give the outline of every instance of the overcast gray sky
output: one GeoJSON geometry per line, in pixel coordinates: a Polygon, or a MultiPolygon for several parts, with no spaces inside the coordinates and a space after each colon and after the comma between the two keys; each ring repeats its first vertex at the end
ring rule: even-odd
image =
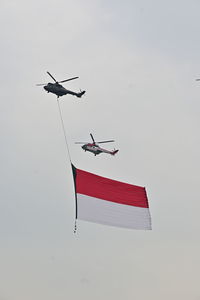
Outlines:
{"type": "Polygon", "coordinates": [[[105,299],[118,300],[169,299],[200,300],[199,275],[200,262],[199,175],[200,140],[199,136],[200,84],[194,80],[200,75],[200,2],[196,0],[178,0],[160,1],[156,0],[94,1],[69,0],[47,1],[2,0],[0,12],[1,64],[0,80],[1,84],[1,103],[0,116],[1,145],[0,149],[1,171],[0,232],[0,300],[71,299],[96,300],[105,299]],[[55,95],[47,93],[35,84],[52,81],[45,71],[51,72],[59,81],[76,75],[81,78],[63,85],[72,90],[86,89],[86,95],[80,99],[65,95],[60,102],[67,133],[72,160],[76,167],[110,178],[147,187],[153,231],[137,231],[111,227],[79,221],[77,234],[73,235],[74,219],[74,196],[71,172],[62,131],[55,95]],[[97,139],[116,139],[114,145],[108,144],[108,149],[119,148],[119,153],[114,157],[102,154],[96,157],[83,151],[74,141],[90,141],[89,132],[97,139]]]}

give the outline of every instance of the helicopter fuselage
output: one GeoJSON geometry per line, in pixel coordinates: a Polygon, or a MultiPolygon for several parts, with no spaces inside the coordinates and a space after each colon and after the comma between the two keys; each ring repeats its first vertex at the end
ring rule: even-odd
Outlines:
{"type": "Polygon", "coordinates": [[[95,156],[101,153],[107,153],[113,155],[114,155],[119,151],[117,150],[110,151],[105,149],[104,149],[100,147],[99,146],[98,144],[94,143],[89,143],[84,145],[83,144],[82,149],[86,151],[92,152],[95,156]]]}
{"type": "Polygon", "coordinates": [[[78,93],[65,89],[61,84],[57,83],[48,83],[48,84],[44,86],[44,88],[49,94],[49,92],[54,94],[58,96],[56,97],[60,97],[64,95],[69,94],[76,96],[80,98],[85,92],[86,91],[83,91],[79,93],[78,93]]]}

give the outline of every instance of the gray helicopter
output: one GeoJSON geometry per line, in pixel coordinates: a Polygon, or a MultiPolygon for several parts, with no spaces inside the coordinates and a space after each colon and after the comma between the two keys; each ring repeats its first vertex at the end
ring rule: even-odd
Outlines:
{"type": "Polygon", "coordinates": [[[76,97],[81,98],[85,93],[85,91],[81,91],[78,93],[74,92],[70,90],[66,89],[60,84],[58,83],[61,83],[72,80],[79,78],[80,77],[75,77],[60,81],[58,81],[49,73],[51,72],[47,72],[47,73],[55,82],[56,83],[41,84],[37,84],[37,86],[44,86],[44,88],[49,94],[49,92],[54,94],[57,95],[57,98],[61,97],[61,96],[69,94],[71,95],[78,96],[76,97]]]}

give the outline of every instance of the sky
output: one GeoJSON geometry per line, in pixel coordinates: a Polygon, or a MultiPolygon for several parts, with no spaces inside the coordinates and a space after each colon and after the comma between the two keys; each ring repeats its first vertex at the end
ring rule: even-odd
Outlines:
{"type": "Polygon", "coordinates": [[[200,260],[199,177],[199,166],[200,140],[199,136],[200,84],[194,80],[200,76],[199,54],[200,50],[200,1],[172,0],[166,1],[150,0],[116,0],[74,1],[70,0],[46,1],[2,0],[0,9],[1,67],[0,77],[1,87],[0,131],[1,135],[0,159],[1,163],[0,238],[0,300],[70,299],[97,300],[103,299],[118,300],[189,299],[200,300],[199,277],[200,260]],[[86,90],[86,94],[80,99],[69,95],[61,98],[60,103],[72,161],[77,168],[117,180],[146,187],[148,195],[152,220],[152,231],[131,230],[78,221],[77,234],[73,233],[74,227],[75,205],[72,175],[55,95],[46,93],[37,83],[52,82],[47,70],[59,81],[79,75],[79,79],[63,84],[73,91],[86,90]],[[90,141],[90,132],[98,140],[114,139],[116,143],[107,145],[108,149],[120,149],[115,157],[104,154],[96,156],[82,150],[76,141],[90,141]]]}

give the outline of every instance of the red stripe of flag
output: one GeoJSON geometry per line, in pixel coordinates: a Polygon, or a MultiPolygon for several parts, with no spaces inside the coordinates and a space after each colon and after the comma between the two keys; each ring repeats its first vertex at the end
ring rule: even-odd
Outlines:
{"type": "Polygon", "coordinates": [[[138,186],[125,183],[103,177],[87,172],[82,170],[76,169],[76,193],[78,193],[86,195],[100,199],[122,204],[133,206],[140,207],[148,208],[148,201],[145,189],[146,188],[138,186]]]}

